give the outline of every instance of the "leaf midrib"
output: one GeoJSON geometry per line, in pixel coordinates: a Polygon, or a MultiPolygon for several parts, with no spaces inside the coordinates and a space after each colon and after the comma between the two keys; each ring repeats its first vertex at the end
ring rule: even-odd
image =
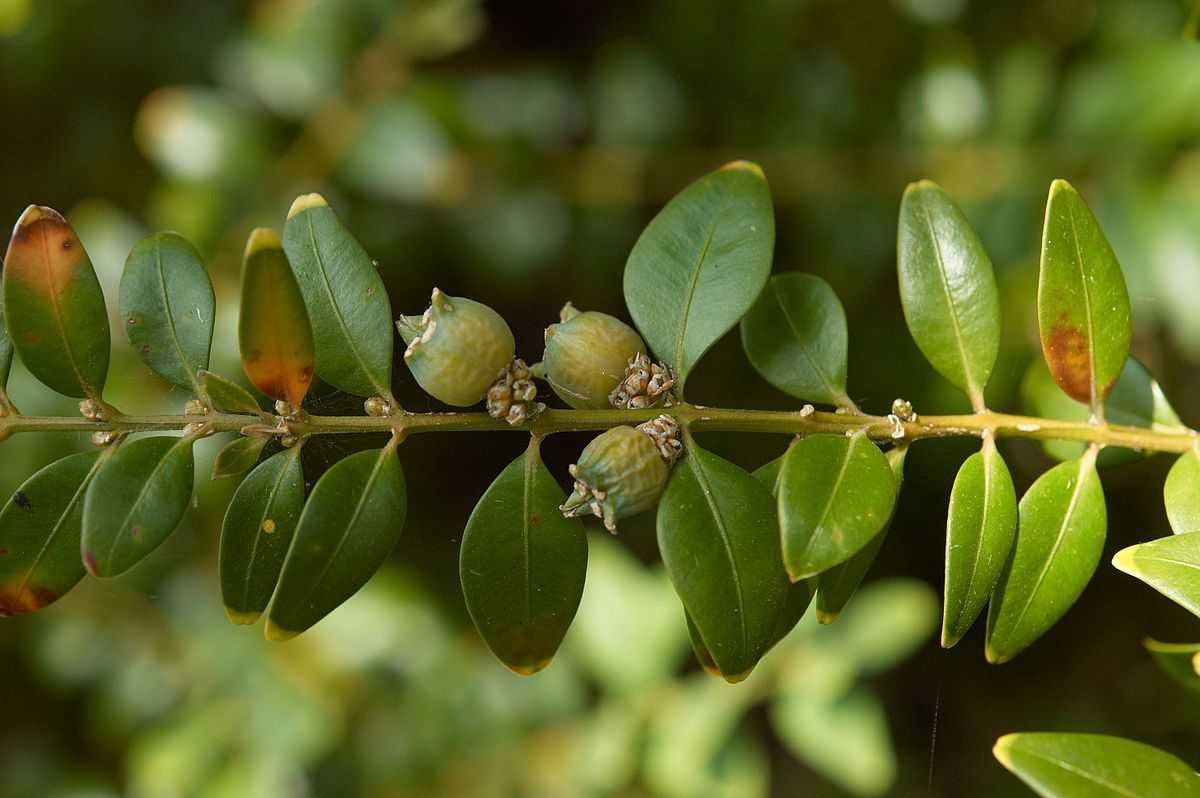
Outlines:
{"type": "Polygon", "coordinates": [[[90,397],[95,398],[97,393],[95,388],[88,379],[84,377],[78,365],[71,338],[67,334],[63,318],[55,271],[51,264],[48,237],[43,225],[41,231],[41,241],[43,252],[43,257],[54,313],[54,319],[68,356],[68,361],[81,389],[90,397]]]}
{"type": "Polygon", "coordinates": [[[1083,770],[1067,761],[1036,751],[1025,749],[1020,752],[1032,758],[1040,760],[1108,789],[1119,795],[1129,798],[1140,798],[1136,793],[1126,791],[1123,787],[1112,783],[1093,773],[1083,770]]]}
{"type": "Polygon", "coordinates": [[[800,553],[800,559],[807,563],[807,558],[828,518],[839,492],[850,462],[855,444],[858,439],[856,435],[847,445],[843,459],[823,509],[812,529],[812,533],[800,553]]]}
{"type": "Polygon", "coordinates": [[[746,618],[746,605],[741,577],[722,511],[715,499],[707,476],[695,453],[687,459],[707,504],[728,559],[737,599],[737,615],[741,640],[741,652],[744,656],[749,653],[749,635],[746,618]]]}
{"type": "Polygon", "coordinates": [[[532,496],[532,485],[536,470],[535,459],[528,450],[524,456],[523,471],[522,543],[524,581],[523,586],[524,592],[525,620],[527,624],[532,621],[533,614],[532,603],[532,583],[530,541],[530,511],[532,496]]]}
{"type": "MultiPolygon", "coordinates": [[[[292,462],[282,463],[279,474],[275,478],[259,519],[249,557],[243,587],[242,606],[248,606],[255,561],[259,544],[266,534],[263,525],[273,510],[274,502],[284,479],[292,466],[292,462]]],[[[288,455],[293,458],[300,448],[300,444],[287,451],[288,455]]]]}
{"type": "Polygon", "coordinates": [[[778,284],[774,281],[769,282],[772,294],[791,331],[800,345],[799,349],[805,360],[824,385],[828,394],[828,398],[836,402],[845,395],[845,390],[837,388],[826,372],[823,366],[814,359],[801,333],[788,310],[780,292],[778,284]]]}
{"type": "Polygon", "coordinates": [[[172,444],[155,465],[150,474],[143,483],[135,499],[123,520],[109,548],[108,559],[111,568],[113,557],[119,543],[127,531],[130,521],[141,504],[150,488],[167,461],[170,460],[176,448],[186,440],[191,445],[191,439],[182,438],[179,442],[172,444]]]}
{"type": "Polygon", "coordinates": [[[1076,254],[1076,264],[1080,277],[1087,330],[1089,357],[1089,384],[1091,412],[1099,418],[1103,413],[1103,403],[1099,401],[1096,368],[1095,330],[1091,302],[1090,288],[1088,284],[1073,206],[1069,201],[1066,206],[1068,221],[1071,229],[1072,241],[1076,254]]]}
{"type": "MultiPolygon", "coordinates": [[[[966,584],[966,600],[959,602],[955,615],[953,627],[956,631],[960,630],[966,611],[967,600],[972,596],[979,565],[979,561],[982,555],[984,538],[988,527],[988,520],[991,509],[992,481],[992,471],[990,467],[990,457],[996,454],[993,444],[987,454],[983,454],[981,458],[983,465],[984,479],[983,504],[977,540],[978,544],[974,553],[970,575],[966,584]]],[[[947,551],[947,567],[949,567],[949,555],[947,551]]]]}
{"type": "Polygon", "coordinates": [[[929,209],[926,203],[922,202],[921,207],[936,258],[939,281],[945,296],[949,312],[952,330],[959,353],[964,376],[967,382],[967,389],[973,402],[982,392],[974,377],[968,358],[959,317],[946,274],[945,263],[941,249],[939,239],[936,235],[929,209]]]}
{"type": "Polygon", "coordinates": [[[155,240],[154,246],[156,267],[162,302],[171,341],[190,381],[198,394],[202,393],[196,374],[183,350],[178,334],[167,289],[161,251],[161,240],[155,240]]]}
{"type": "Polygon", "coordinates": [[[701,272],[717,228],[720,223],[719,219],[720,213],[710,225],[705,240],[691,274],[686,299],[682,308],[681,323],[675,346],[674,366],[680,376],[681,380],[685,379],[688,368],[684,367],[683,359],[692,306],[698,285],[701,272]]]}

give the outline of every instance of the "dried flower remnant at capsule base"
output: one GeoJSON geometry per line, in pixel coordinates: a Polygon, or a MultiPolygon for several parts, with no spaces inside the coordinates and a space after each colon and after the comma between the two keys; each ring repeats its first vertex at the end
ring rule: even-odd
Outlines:
{"type": "Polygon", "coordinates": [[[618,409],[637,409],[659,407],[672,407],[676,402],[672,389],[676,381],[674,373],[671,368],[664,363],[653,363],[645,353],[639,353],[630,359],[626,367],[625,376],[609,396],[611,406],[618,409]]]}
{"type": "Polygon", "coordinates": [[[507,421],[511,425],[519,425],[533,418],[545,408],[544,404],[536,401],[537,388],[532,378],[531,371],[523,359],[514,358],[510,365],[504,369],[487,393],[487,409],[490,416],[507,421]]]}
{"type": "Polygon", "coordinates": [[[568,517],[592,514],[601,519],[608,530],[615,533],[617,520],[651,509],[656,505],[669,477],[671,467],[682,453],[678,424],[671,416],[662,415],[637,427],[620,426],[609,429],[591,441],[581,454],[577,463],[570,466],[569,471],[574,481],[573,492],[559,509],[568,517]]]}
{"type": "Polygon", "coordinates": [[[501,372],[512,362],[515,352],[515,340],[509,327],[502,317],[486,305],[466,298],[452,297],[435,288],[432,293],[430,307],[420,316],[402,316],[396,323],[398,331],[407,344],[404,359],[414,377],[423,390],[446,404],[461,407],[473,405],[483,400],[501,372]]]}
{"type": "Polygon", "coordinates": [[[611,315],[594,311],[581,312],[569,301],[561,310],[559,323],[551,325],[545,329],[544,377],[556,394],[569,406],[576,409],[605,409],[611,406],[610,397],[626,378],[627,365],[632,359],[646,351],[645,343],[633,328],[611,315]]]}

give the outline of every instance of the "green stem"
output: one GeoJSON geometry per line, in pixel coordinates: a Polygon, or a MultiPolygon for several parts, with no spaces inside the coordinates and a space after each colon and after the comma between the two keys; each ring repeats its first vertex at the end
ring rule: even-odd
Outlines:
{"type": "MultiPolygon", "coordinates": [[[[530,423],[514,427],[480,412],[405,414],[388,417],[350,416],[308,416],[288,422],[286,431],[295,436],[398,431],[405,435],[428,432],[481,431],[510,431],[542,436],[564,432],[601,430],[624,424],[636,424],[666,412],[693,431],[731,431],[786,434],[845,433],[862,430],[876,441],[908,442],[930,438],[980,437],[989,429],[998,437],[1044,440],[1066,440],[1158,452],[1186,452],[1197,442],[1198,433],[1191,429],[1146,428],[1056,420],[990,412],[961,415],[926,416],[910,422],[898,422],[884,416],[820,412],[742,410],[683,404],[667,409],[615,410],[546,410],[530,423]]],[[[10,433],[59,431],[64,432],[89,432],[112,430],[124,433],[179,430],[198,421],[206,422],[214,432],[236,432],[248,427],[263,428],[259,416],[229,414],[124,416],[105,422],[72,417],[0,416],[0,440],[10,433]]]]}

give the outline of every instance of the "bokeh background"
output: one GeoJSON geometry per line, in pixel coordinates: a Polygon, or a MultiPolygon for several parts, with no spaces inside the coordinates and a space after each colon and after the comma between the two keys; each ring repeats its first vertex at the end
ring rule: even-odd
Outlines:
{"type": "MultiPolygon", "coordinates": [[[[127,250],[149,230],[178,229],[204,252],[219,296],[215,369],[240,377],[235,338],[240,251],[251,226],[279,224],[296,193],[321,190],[379,263],[396,313],[422,311],[433,286],[489,302],[511,321],[520,353],[537,360],[543,331],[564,301],[624,316],[620,271],[637,234],[659,206],[689,181],[734,157],[760,161],[773,188],[777,217],[776,269],[814,271],[834,285],[850,317],[850,393],[867,411],[884,412],[901,395],[925,413],[962,411],[966,403],[922,361],[905,330],[896,291],[894,241],[898,202],[906,182],[929,176],[958,198],[994,258],[1007,314],[1003,356],[988,392],[994,408],[1021,408],[1020,384],[1037,346],[1033,309],[1042,208],[1052,178],[1069,178],[1091,202],[1121,259],[1135,307],[1135,352],[1160,380],[1184,422],[1200,423],[1200,58],[1190,0],[754,0],[665,0],[637,3],[320,0],[196,1],[0,0],[0,219],[14,219],[32,201],[66,211],[92,256],[111,305],[127,250]]],[[[278,646],[224,620],[216,578],[217,529],[233,485],[206,479],[217,441],[200,447],[196,506],[171,540],[126,578],[82,586],[40,615],[0,622],[0,796],[680,796],[1012,796],[1023,790],[990,756],[995,737],[1014,730],[1102,731],[1140,739],[1200,764],[1200,704],[1154,667],[1141,641],[1200,639],[1200,626],[1182,610],[1106,565],[1115,549],[1168,533],[1160,495],[1168,458],[1143,459],[1104,472],[1111,522],[1104,562],[1081,601],[1050,634],[1010,665],[986,665],[980,627],[949,653],[935,644],[948,488],[970,442],[929,442],[914,446],[893,528],[866,590],[831,628],[806,621],[745,685],[731,688],[701,675],[690,659],[681,610],[656,563],[652,524],[639,518],[614,541],[595,528],[586,600],[562,654],[544,674],[521,680],[490,658],[465,617],[457,579],[457,541],[476,498],[524,445],[519,435],[418,436],[404,445],[411,514],[399,550],[368,587],[308,635],[278,646]]],[[[750,370],[735,334],[721,342],[688,381],[693,402],[745,407],[795,407],[750,370]]],[[[116,324],[110,401],[128,411],[154,411],[186,401],[141,367],[116,324]]],[[[55,457],[87,445],[83,437],[27,435],[0,444],[0,496],[55,457]]],[[[782,452],[783,437],[706,435],[711,448],[751,468],[782,452]]],[[[74,413],[17,367],[11,394],[25,413],[74,413]]],[[[1037,445],[1002,443],[1020,491],[1051,463],[1037,445]]],[[[557,436],[543,448],[560,476],[587,437],[557,436]]],[[[339,440],[311,447],[310,481],[324,463],[370,441],[339,440]]],[[[396,393],[410,410],[436,409],[397,363],[396,393]]],[[[317,410],[357,413],[353,399],[326,393],[317,410]]]]}

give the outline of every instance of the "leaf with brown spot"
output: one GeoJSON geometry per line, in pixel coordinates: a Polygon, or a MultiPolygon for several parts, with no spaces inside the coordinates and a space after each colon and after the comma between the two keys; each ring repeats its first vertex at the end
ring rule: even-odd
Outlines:
{"type": "Polygon", "coordinates": [[[107,375],[110,351],[109,323],[103,294],[90,260],[73,229],[58,212],[48,207],[29,206],[17,221],[5,258],[2,286],[6,322],[14,347],[31,373],[51,389],[68,396],[100,398],[107,375]]]}
{"type": "Polygon", "coordinates": [[[84,567],[79,557],[83,499],[87,486],[101,463],[101,451],[90,451],[63,458],[45,467],[26,480],[0,512],[0,615],[20,615],[40,609],[68,592],[84,575],[84,567]]]}
{"type": "Polygon", "coordinates": [[[251,233],[244,256],[242,278],[242,302],[239,323],[239,339],[243,367],[250,380],[259,390],[275,399],[286,400],[295,407],[300,406],[311,384],[314,365],[314,340],[302,295],[276,232],[266,228],[258,228],[251,233]]]}
{"type": "Polygon", "coordinates": [[[1066,181],[1056,180],[1051,186],[1045,214],[1038,295],[1038,314],[1043,353],[1055,381],[1067,395],[1090,406],[1093,416],[1103,419],[1105,399],[1120,375],[1128,354],[1132,334],[1130,304],[1125,282],[1116,256],[1083,198],[1066,181]]]}

